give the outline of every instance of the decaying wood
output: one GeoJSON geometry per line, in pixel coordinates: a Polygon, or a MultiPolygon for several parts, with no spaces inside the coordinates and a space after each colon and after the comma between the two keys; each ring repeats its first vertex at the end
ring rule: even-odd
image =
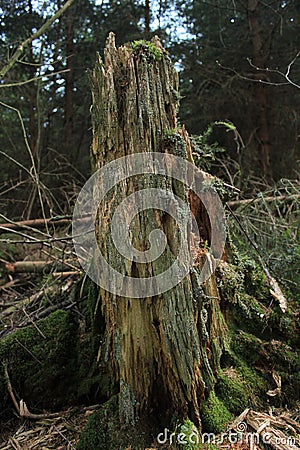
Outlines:
{"type": "MultiPolygon", "coordinates": [[[[221,353],[224,327],[220,313],[218,291],[214,276],[203,286],[199,285],[197,274],[202,265],[199,259],[199,266],[176,287],[164,294],[148,298],[121,298],[100,289],[95,315],[103,315],[106,325],[105,338],[99,349],[99,359],[107,368],[110,375],[112,392],[119,391],[120,407],[120,418],[122,422],[131,422],[140,417],[156,414],[168,421],[176,411],[183,417],[189,416],[201,429],[200,405],[205,395],[213,387],[221,353]]],[[[99,56],[94,71],[90,75],[93,103],[92,108],[93,136],[91,150],[94,168],[98,169],[114,159],[139,152],[163,152],[176,153],[176,149],[165,137],[165,133],[177,133],[180,138],[176,117],[178,102],[178,76],[164,50],[159,58],[149,61],[142,47],[138,53],[134,53],[130,45],[115,48],[114,34],[110,33],[104,53],[104,63],[99,56]]],[[[153,265],[130,262],[120,262],[118,251],[109,245],[110,220],[107,214],[102,214],[100,207],[96,223],[96,234],[99,247],[103,256],[117,266],[120,272],[130,277],[153,276],[153,265]]],[[[161,228],[167,237],[167,255],[173,255],[170,245],[178,243],[178,229],[171,219],[148,209],[147,214],[137,218],[136,227],[132,229],[132,242],[136,248],[143,249],[151,230],[161,228]]],[[[103,208],[110,212],[137,188],[133,182],[120,184],[111,190],[110,199],[103,208]]],[[[153,181],[151,187],[172,190],[172,183],[164,176],[153,181]]],[[[185,149],[185,158],[188,159],[187,133],[181,129],[182,142],[185,149]]],[[[183,187],[177,187],[177,194],[188,197],[183,187]]],[[[162,46],[155,39],[154,44],[160,52],[162,46]]],[[[149,187],[149,180],[144,179],[143,188],[149,187]]]]}
{"type": "MultiPolygon", "coordinates": [[[[70,225],[73,217],[71,216],[59,216],[55,217],[41,219],[30,219],[30,220],[2,223],[0,225],[0,234],[5,234],[12,230],[17,231],[24,229],[30,229],[33,231],[36,229],[44,228],[47,226],[51,225],[54,227],[66,226],[70,225]]],[[[84,217],[76,219],[82,221],[89,220],[84,217]]]]}
{"type": "Polygon", "coordinates": [[[282,291],[278,283],[275,278],[270,275],[269,271],[265,268],[265,271],[266,275],[271,287],[270,292],[271,294],[279,303],[280,308],[284,314],[287,310],[287,300],[282,291]]]}
{"type": "Polygon", "coordinates": [[[8,372],[7,365],[6,363],[3,364],[4,368],[4,375],[8,391],[13,403],[15,408],[18,413],[20,412],[18,403],[15,397],[11,383],[8,372]]]}
{"type": "Polygon", "coordinates": [[[273,371],[272,374],[272,376],[276,384],[276,388],[273,390],[269,390],[267,391],[267,395],[272,397],[281,394],[281,378],[279,374],[273,371]]]}
{"type": "Polygon", "coordinates": [[[15,397],[9,376],[7,366],[8,365],[4,364],[4,374],[7,385],[7,388],[15,408],[17,412],[20,417],[29,419],[38,420],[42,419],[58,417],[59,415],[58,413],[54,413],[36,414],[30,413],[26,404],[22,398],[19,403],[19,405],[15,397]]]}

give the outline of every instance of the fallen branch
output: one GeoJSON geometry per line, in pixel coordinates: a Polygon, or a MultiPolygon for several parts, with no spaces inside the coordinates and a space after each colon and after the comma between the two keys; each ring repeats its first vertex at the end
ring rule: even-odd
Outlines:
{"type": "Polygon", "coordinates": [[[52,262],[46,261],[17,261],[13,263],[5,263],[5,269],[10,272],[15,273],[50,273],[54,271],[57,273],[60,272],[65,272],[67,269],[67,264],[59,263],[51,261],[52,262]]]}
{"type": "Polygon", "coordinates": [[[22,221],[7,223],[2,223],[0,226],[0,234],[6,233],[10,230],[21,230],[24,228],[42,228],[46,226],[46,224],[52,224],[56,226],[61,226],[70,224],[72,217],[70,216],[65,216],[61,217],[57,217],[42,219],[34,219],[22,221]]]}
{"type": "Polygon", "coordinates": [[[290,200],[296,200],[300,198],[300,194],[294,194],[292,195],[271,196],[265,197],[258,197],[256,198],[239,200],[229,201],[226,204],[231,207],[236,207],[245,205],[258,203],[262,201],[267,202],[279,201],[290,200]]]}
{"type": "Polygon", "coordinates": [[[6,363],[3,363],[4,371],[4,376],[7,386],[8,391],[13,403],[16,410],[19,415],[20,413],[20,411],[19,406],[14,394],[9,376],[8,372],[7,365],[6,363]]]}
{"type": "Polygon", "coordinates": [[[15,280],[10,280],[10,281],[1,285],[0,286],[0,290],[5,290],[14,286],[21,280],[18,279],[13,279],[15,280]]]}
{"type": "Polygon", "coordinates": [[[20,417],[30,419],[37,420],[50,418],[54,418],[59,417],[59,413],[53,413],[35,414],[30,412],[26,404],[23,400],[20,400],[20,417]]]}
{"type": "Polygon", "coordinates": [[[4,369],[4,375],[7,386],[8,391],[18,415],[22,418],[36,420],[47,419],[52,418],[56,418],[60,416],[60,413],[47,413],[39,414],[31,413],[28,408],[24,400],[22,398],[19,403],[19,405],[14,394],[10,379],[8,372],[7,365],[6,363],[3,363],[4,369]]]}
{"type": "Polygon", "coordinates": [[[63,271],[61,272],[55,272],[51,273],[52,277],[57,278],[64,278],[72,276],[76,276],[81,275],[82,272],[80,271],[63,271]]]}
{"type": "Polygon", "coordinates": [[[88,418],[95,410],[99,409],[100,405],[93,405],[93,406],[82,408],[76,407],[60,412],[58,416],[49,420],[44,420],[27,422],[25,427],[24,422],[18,427],[10,432],[10,436],[7,436],[6,440],[0,446],[0,450],[11,450],[16,448],[21,449],[44,449],[48,448],[65,449],[75,449],[80,437],[80,431],[84,426],[88,418]],[[68,444],[66,442],[67,438],[68,444]]]}
{"type": "Polygon", "coordinates": [[[39,301],[42,297],[47,296],[51,296],[55,297],[61,293],[67,292],[71,287],[73,283],[70,279],[65,284],[61,285],[57,282],[47,287],[17,303],[16,305],[10,306],[0,313],[0,319],[2,319],[14,312],[22,309],[26,306],[35,302],[39,301]]]}

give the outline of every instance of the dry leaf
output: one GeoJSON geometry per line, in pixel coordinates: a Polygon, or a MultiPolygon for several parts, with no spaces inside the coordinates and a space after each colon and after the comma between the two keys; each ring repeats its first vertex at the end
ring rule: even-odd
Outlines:
{"type": "Polygon", "coordinates": [[[279,301],[279,305],[283,313],[285,313],[287,309],[287,300],[283,293],[282,292],[277,282],[273,277],[269,277],[269,281],[272,288],[271,290],[270,288],[270,292],[275,299],[279,301]]]}
{"type": "Polygon", "coordinates": [[[272,376],[276,384],[276,389],[267,391],[267,395],[269,396],[273,396],[280,395],[281,393],[281,377],[276,372],[272,372],[272,376]]]}

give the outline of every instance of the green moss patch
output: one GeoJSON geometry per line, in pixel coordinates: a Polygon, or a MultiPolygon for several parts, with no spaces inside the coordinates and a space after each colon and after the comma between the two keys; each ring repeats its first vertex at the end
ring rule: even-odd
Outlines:
{"type": "Polygon", "coordinates": [[[67,311],[57,310],[48,317],[22,329],[20,329],[5,337],[0,342],[0,360],[2,364],[0,368],[0,410],[4,409],[8,399],[6,383],[4,377],[3,364],[7,365],[10,380],[17,397],[23,398],[29,407],[44,408],[58,408],[71,402],[72,396],[71,390],[74,385],[77,347],[76,327],[67,311]]]}
{"type": "Polygon", "coordinates": [[[124,426],[120,427],[119,414],[119,408],[118,395],[114,395],[109,401],[102,405],[100,410],[91,415],[81,435],[77,450],[121,450],[129,448],[136,449],[143,449],[149,446],[153,439],[153,437],[146,432],[143,432],[143,426],[139,423],[135,426],[124,426]]]}
{"type": "Polygon", "coordinates": [[[249,406],[250,397],[247,386],[240,376],[235,370],[231,369],[223,372],[218,376],[218,381],[215,387],[216,394],[230,412],[235,415],[238,415],[245,409],[249,406]]]}
{"type": "Polygon", "coordinates": [[[227,424],[233,419],[232,415],[224,404],[216,395],[212,390],[207,400],[202,403],[201,412],[201,418],[203,426],[203,431],[208,432],[217,433],[215,434],[221,433],[225,429],[227,424]]]}

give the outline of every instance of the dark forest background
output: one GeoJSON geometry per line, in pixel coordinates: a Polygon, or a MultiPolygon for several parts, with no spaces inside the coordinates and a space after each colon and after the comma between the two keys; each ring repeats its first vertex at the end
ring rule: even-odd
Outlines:
{"type": "MultiPolygon", "coordinates": [[[[91,104],[90,88],[86,71],[94,65],[96,52],[102,53],[109,30],[116,34],[117,44],[139,39],[149,39],[155,35],[159,36],[180,74],[181,86],[180,120],[191,134],[202,136],[202,152],[212,164],[209,170],[250,195],[283,178],[297,179],[299,154],[299,58],[299,19],[300,5],[297,0],[242,0],[174,1],[113,1],[75,0],[72,6],[38,39],[33,41],[18,61],[1,81],[1,112],[0,143],[1,154],[0,193],[0,206],[3,213],[11,218],[29,218],[41,216],[41,191],[46,214],[55,215],[69,211],[78,190],[90,173],[89,150],[91,137],[89,108],[91,104]],[[209,124],[221,121],[234,124],[236,130],[232,133],[226,125],[216,124],[211,133],[206,133],[209,124]]],[[[21,1],[1,0],[0,48],[2,67],[20,43],[37,30],[64,3],[59,1],[21,1]]]]}

